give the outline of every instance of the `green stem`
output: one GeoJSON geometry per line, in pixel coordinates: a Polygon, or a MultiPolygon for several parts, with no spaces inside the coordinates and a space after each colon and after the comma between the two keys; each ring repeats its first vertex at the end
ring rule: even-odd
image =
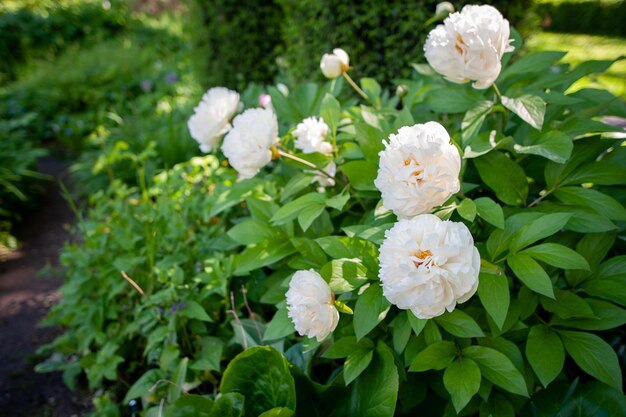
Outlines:
{"type": "Polygon", "coordinates": [[[342,74],[349,84],[354,88],[356,92],[364,98],[364,99],[369,101],[369,97],[367,95],[354,81],[347,73],[348,72],[343,72],[343,74],[342,74]]]}
{"type": "Polygon", "coordinates": [[[502,96],[500,91],[496,84],[494,83],[492,86],[495,92],[499,102],[502,103],[502,96]]]}
{"type": "Polygon", "coordinates": [[[276,152],[281,156],[286,158],[291,159],[304,165],[310,168],[331,179],[336,180],[336,178],[329,174],[312,163],[296,156],[283,151],[279,149],[276,149],[276,152]]]}

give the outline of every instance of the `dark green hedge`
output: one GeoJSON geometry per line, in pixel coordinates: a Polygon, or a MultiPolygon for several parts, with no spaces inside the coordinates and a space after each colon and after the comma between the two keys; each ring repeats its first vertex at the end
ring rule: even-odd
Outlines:
{"type": "MultiPolygon", "coordinates": [[[[437,1],[425,0],[391,0],[383,2],[376,0],[247,0],[243,1],[225,0],[197,0],[203,11],[206,30],[207,84],[240,87],[248,81],[265,82],[271,80],[280,72],[289,82],[298,82],[320,78],[319,61],[323,53],[328,52],[334,47],[343,47],[350,54],[354,67],[353,76],[357,78],[368,75],[376,75],[377,79],[389,82],[394,78],[407,76],[411,73],[410,64],[421,59],[423,43],[432,26],[424,27],[425,22],[433,16],[437,1]]],[[[514,24],[518,22],[530,4],[530,0],[515,1],[497,0],[480,2],[494,4],[514,24]]],[[[472,2],[454,2],[459,10],[463,4],[472,2]]]]}
{"type": "Polygon", "coordinates": [[[553,3],[543,3],[536,6],[537,13],[543,20],[543,26],[548,30],[557,32],[578,33],[619,36],[626,36],[626,1],[620,1],[608,3],[595,0],[596,1],[584,1],[553,3]]]}

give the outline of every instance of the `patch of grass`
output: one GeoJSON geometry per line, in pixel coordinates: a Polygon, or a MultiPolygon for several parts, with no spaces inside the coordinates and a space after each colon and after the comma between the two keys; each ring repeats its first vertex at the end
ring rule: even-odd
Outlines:
{"type": "MultiPolygon", "coordinates": [[[[526,42],[526,48],[531,51],[556,50],[568,51],[562,61],[575,65],[588,60],[607,60],[616,59],[622,56],[626,57],[626,38],[588,35],[540,32],[531,35],[526,42]]],[[[575,91],[587,87],[603,88],[618,96],[626,99],[626,58],[612,65],[608,71],[600,75],[595,74],[591,76],[583,78],[572,86],[569,91],[575,91]]]]}

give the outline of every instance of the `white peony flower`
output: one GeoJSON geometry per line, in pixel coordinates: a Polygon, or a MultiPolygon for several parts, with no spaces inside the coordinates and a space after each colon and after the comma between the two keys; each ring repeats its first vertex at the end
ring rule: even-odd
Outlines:
{"type": "Polygon", "coordinates": [[[212,151],[218,144],[221,137],[228,132],[231,128],[230,120],[237,110],[239,105],[239,95],[238,93],[223,87],[216,87],[208,90],[203,96],[199,104],[194,108],[194,113],[188,121],[188,127],[192,138],[199,143],[201,151],[206,153],[212,151]]]}
{"type": "Polygon", "coordinates": [[[435,317],[454,309],[457,303],[464,303],[477,291],[480,266],[480,257],[470,232],[464,224],[450,221],[443,221],[433,214],[423,214],[408,220],[400,220],[389,230],[385,233],[385,239],[380,249],[380,267],[379,276],[382,283],[384,296],[393,304],[402,309],[410,309],[418,318],[427,319],[435,317]]]}
{"type": "Polygon", "coordinates": [[[334,295],[326,282],[318,273],[311,269],[306,271],[302,270],[295,273],[290,282],[286,297],[288,315],[294,324],[295,328],[300,335],[305,335],[311,338],[316,337],[320,342],[335,330],[339,320],[339,314],[334,304],[334,295]]]}
{"type": "Polygon", "coordinates": [[[259,171],[264,166],[272,159],[271,147],[278,142],[278,123],[274,112],[270,109],[263,109],[257,108],[248,110],[234,118],[232,130],[227,134],[222,145],[222,150],[232,166],[238,171],[240,180],[254,177],[259,171]]]}
{"type": "Polygon", "coordinates": [[[460,190],[459,176],[461,164],[460,154],[455,146],[450,143],[450,138],[444,127],[434,121],[423,124],[400,128],[397,134],[390,135],[389,142],[385,142],[385,149],[379,153],[380,157],[378,175],[374,182],[375,186],[381,191],[384,206],[395,213],[400,218],[408,218],[430,211],[433,207],[441,205],[453,194],[460,190]]]}
{"type": "Polygon", "coordinates": [[[339,48],[334,48],[332,54],[324,54],[321,60],[320,65],[321,70],[324,75],[325,76],[330,79],[333,79],[338,77],[349,69],[349,55],[344,50],[339,48]]]}
{"type": "Polygon", "coordinates": [[[292,133],[297,138],[294,144],[296,148],[300,149],[305,153],[311,153],[318,152],[327,155],[331,155],[333,150],[332,145],[325,140],[329,130],[328,126],[321,118],[309,117],[300,122],[292,133]]]}
{"type": "Polygon", "coordinates": [[[459,12],[450,14],[443,22],[430,32],[424,46],[425,56],[431,66],[448,80],[457,83],[465,83],[469,81],[475,81],[473,87],[479,89],[486,89],[495,82],[501,70],[501,59],[504,53],[515,49],[511,44],[509,23],[494,7],[487,5],[467,5],[459,12]]]}

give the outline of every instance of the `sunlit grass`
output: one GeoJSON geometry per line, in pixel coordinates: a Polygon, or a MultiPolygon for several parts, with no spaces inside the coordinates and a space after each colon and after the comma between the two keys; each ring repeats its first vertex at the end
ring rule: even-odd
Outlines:
{"type": "MultiPolygon", "coordinates": [[[[532,51],[553,50],[567,51],[567,55],[563,58],[564,62],[576,65],[587,60],[596,60],[615,59],[621,56],[626,56],[626,39],[617,37],[609,37],[590,35],[541,32],[531,35],[526,41],[526,48],[532,51]]],[[[592,75],[580,80],[571,87],[570,92],[586,87],[604,88],[616,95],[626,99],[626,58],[613,64],[605,74],[599,75],[592,75]]]]}

